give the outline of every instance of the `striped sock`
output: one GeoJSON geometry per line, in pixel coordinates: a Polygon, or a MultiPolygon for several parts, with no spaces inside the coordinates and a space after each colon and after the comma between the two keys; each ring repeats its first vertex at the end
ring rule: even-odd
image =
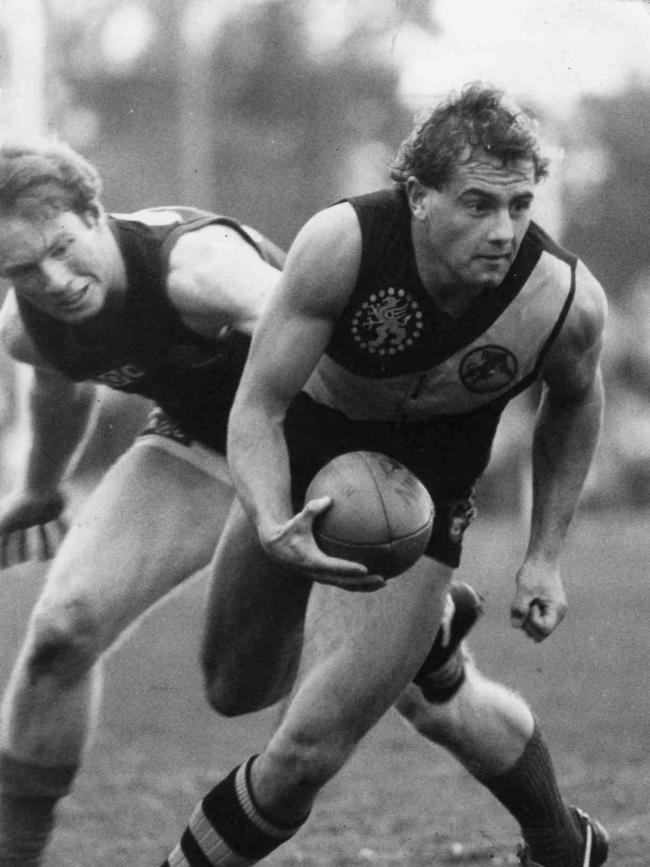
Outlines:
{"type": "Polygon", "coordinates": [[[304,822],[291,826],[278,825],[264,816],[255,802],[250,785],[250,769],[255,756],[234,770],[207,794],[195,809],[179,843],[161,867],[245,867],[256,863],[292,836],[304,822]]]}

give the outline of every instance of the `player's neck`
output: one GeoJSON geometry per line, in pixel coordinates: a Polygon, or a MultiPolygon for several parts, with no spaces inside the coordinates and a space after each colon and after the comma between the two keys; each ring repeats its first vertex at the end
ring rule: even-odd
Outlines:
{"type": "Polygon", "coordinates": [[[413,242],[416,266],[420,280],[426,292],[438,308],[452,318],[457,318],[463,315],[485,288],[482,284],[464,282],[459,275],[453,272],[446,263],[434,255],[424,242],[418,240],[415,230],[413,236],[413,242]]]}
{"type": "Polygon", "coordinates": [[[468,284],[443,273],[432,263],[425,262],[417,262],[420,279],[427,293],[438,308],[452,318],[458,318],[464,314],[474,301],[484,290],[483,285],[468,284]]]}

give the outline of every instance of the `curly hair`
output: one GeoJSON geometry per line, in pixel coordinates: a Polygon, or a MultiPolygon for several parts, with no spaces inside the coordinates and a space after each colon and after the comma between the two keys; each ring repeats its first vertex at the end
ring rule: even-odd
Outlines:
{"type": "Polygon", "coordinates": [[[478,148],[499,157],[505,165],[520,159],[530,159],[533,163],[536,182],[548,174],[548,160],[542,153],[533,116],[507,100],[503,91],[481,82],[471,82],[462,89],[459,95],[453,94],[427,114],[402,143],[390,170],[390,175],[397,186],[403,185],[410,176],[415,176],[423,185],[439,189],[449,180],[458,166],[469,160],[478,148]]]}
{"type": "Polygon", "coordinates": [[[0,141],[0,210],[7,212],[18,212],[38,217],[65,210],[81,213],[99,206],[99,198],[102,188],[101,179],[96,169],[68,145],[54,138],[37,138],[0,141]]]}

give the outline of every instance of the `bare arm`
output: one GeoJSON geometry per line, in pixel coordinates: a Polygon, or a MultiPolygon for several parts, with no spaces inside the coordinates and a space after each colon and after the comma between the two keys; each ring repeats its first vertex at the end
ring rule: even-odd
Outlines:
{"type": "Polygon", "coordinates": [[[31,444],[21,483],[26,491],[41,493],[58,489],[80,448],[90,427],[92,412],[95,402],[95,387],[87,383],[79,384],[72,383],[50,367],[34,366],[28,400],[28,416],[31,434],[31,444]]]}
{"type": "Polygon", "coordinates": [[[44,526],[59,517],[65,505],[62,483],[75,458],[79,453],[89,427],[95,391],[92,386],[75,384],[58,373],[43,360],[24,329],[11,293],[7,298],[0,314],[0,339],[11,357],[29,367],[26,407],[30,441],[24,453],[13,490],[0,502],[0,566],[32,556],[34,546],[37,556],[50,556],[53,542],[45,532],[44,526]],[[40,528],[35,545],[30,547],[27,530],[32,527],[40,528]]]}
{"type": "Polygon", "coordinates": [[[279,271],[264,261],[253,246],[231,227],[219,224],[215,224],[181,235],[170,256],[170,272],[168,280],[169,297],[187,326],[208,337],[216,337],[224,326],[231,326],[250,333],[264,310],[280,275],[279,271]]]}
{"type": "Polygon", "coordinates": [[[352,208],[346,203],[320,213],[310,220],[299,234],[291,250],[276,292],[254,335],[250,355],[230,418],[228,445],[229,463],[238,495],[257,528],[261,544],[270,556],[321,581],[363,589],[380,586],[381,580],[365,574],[366,570],[359,565],[327,557],[316,546],[311,530],[313,518],[330,504],[328,499],[314,501],[294,517],[290,494],[289,458],[283,430],[283,421],[289,403],[304,385],[326,347],[336,319],[354,288],[360,260],[360,230],[352,208]]]}
{"type": "Polygon", "coordinates": [[[602,288],[582,264],[578,269],[576,298],[569,316],[545,364],[543,374],[544,386],[536,420],[533,444],[533,498],[530,536],[526,556],[517,578],[518,589],[512,609],[513,625],[520,627],[534,639],[540,641],[547,637],[563,618],[567,608],[566,598],[560,577],[559,560],[597,445],[603,414],[604,396],[600,360],[606,312],[606,301],[602,288]]]}

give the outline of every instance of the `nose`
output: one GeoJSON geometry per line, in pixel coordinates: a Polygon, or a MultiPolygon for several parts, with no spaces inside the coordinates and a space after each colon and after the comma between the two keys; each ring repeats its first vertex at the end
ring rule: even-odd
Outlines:
{"type": "Polygon", "coordinates": [[[72,276],[68,267],[65,263],[53,258],[46,258],[40,262],[40,273],[44,291],[56,294],[66,290],[72,276]]]}
{"type": "Polygon", "coordinates": [[[512,243],[515,236],[512,218],[509,209],[505,208],[499,208],[494,214],[490,224],[488,235],[488,240],[493,244],[504,245],[512,243]]]}

